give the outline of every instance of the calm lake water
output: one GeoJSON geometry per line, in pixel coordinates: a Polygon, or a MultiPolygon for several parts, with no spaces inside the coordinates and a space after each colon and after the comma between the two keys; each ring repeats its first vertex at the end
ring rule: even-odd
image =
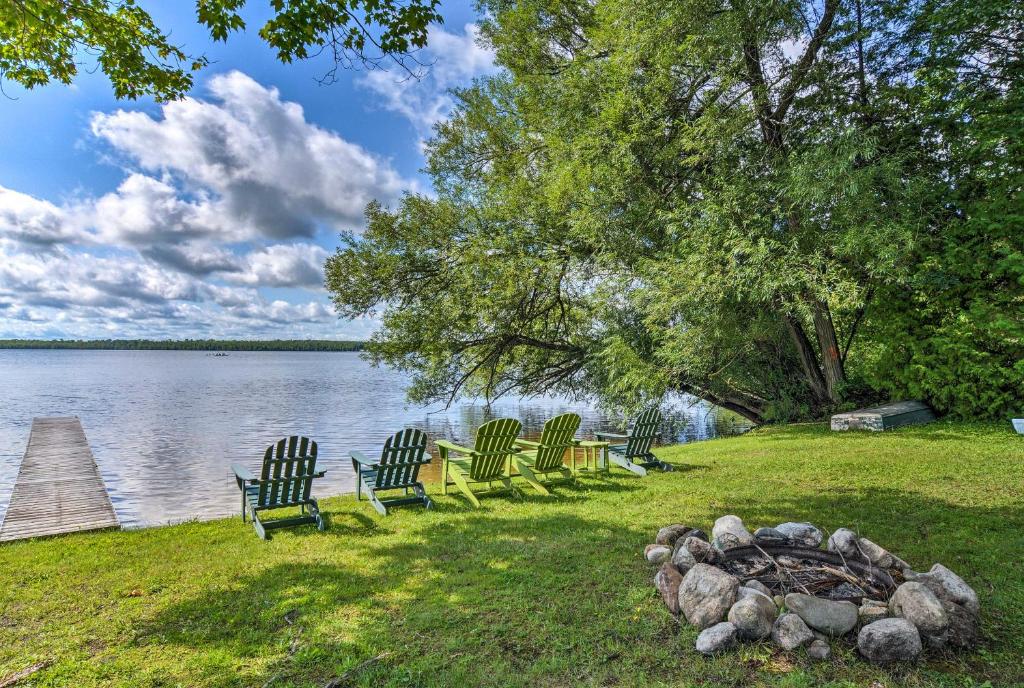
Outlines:
{"type": "MultiPolygon", "coordinates": [[[[319,442],[319,466],[328,472],[315,491],[320,497],[354,490],[349,450],[357,449],[376,456],[384,439],[406,425],[421,428],[432,437],[470,442],[475,427],[490,417],[513,416],[523,421],[526,435],[538,433],[546,417],[571,410],[584,418],[580,437],[592,437],[594,430],[621,427],[622,419],[606,417],[593,406],[555,398],[507,399],[490,406],[465,402],[449,408],[409,406],[404,396],[407,379],[403,374],[370,365],[353,352],[233,352],[227,357],[213,357],[204,352],[152,351],[0,350],[0,377],[4,395],[0,408],[0,518],[5,512],[34,416],[79,416],[122,525],[153,525],[193,518],[209,518],[237,513],[239,499],[229,465],[238,461],[257,469],[267,445],[288,434],[307,435],[319,442]]],[[[669,401],[663,440],[685,442],[741,432],[749,427],[744,419],[690,398],[669,401]]]]}

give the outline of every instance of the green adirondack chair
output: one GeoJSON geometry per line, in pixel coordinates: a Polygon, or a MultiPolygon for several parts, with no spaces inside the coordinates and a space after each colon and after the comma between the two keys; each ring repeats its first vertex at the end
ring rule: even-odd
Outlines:
{"type": "Polygon", "coordinates": [[[651,451],[652,442],[657,436],[662,417],[660,410],[656,406],[642,412],[636,419],[630,432],[626,435],[604,432],[599,432],[595,434],[599,441],[609,441],[608,456],[610,461],[630,471],[642,476],[646,475],[647,469],[658,468],[664,471],[672,471],[671,465],[659,460],[651,451]]]}
{"type": "Polygon", "coordinates": [[[569,450],[574,451],[577,444],[575,435],[581,423],[581,417],[574,413],[566,413],[547,420],[544,424],[539,442],[535,442],[521,439],[516,441],[519,451],[512,457],[521,476],[541,494],[551,495],[543,483],[550,484],[555,481],[548,477],[555,473],[563,477],[561,482],[574,480],[574,476],[564,462],[565,452],[569,450]]]}
{"type": "Polygon", "coordinates": [[[324,476],[325,472],[316,470],[317,443],[306,437],[292,436],[281,439],[267,448],[259,478],[241,464],[232,464],[232,470],[242,494],[242,517],[244,523],[248,512],[259,538],[268,539],[267,530],[310,523],[315,523],[320,531],[324,531],[325,525],[316,500],[309,495],[313,480],[324,476]],[[301,516],[279,519],[263,522],[259,516],[260,512],[291,507],[300,507],[301,516]]]}
{"type": "Polygon", "coordinates": [[[475,507],[481,506],[471,486],[486,483],[490,489],[495,482],[500,482],[506,490],[518,495],[518,491],[511,481],[511,457],[517,450],[515,442],[521,430],[521,422],[515,419],[504,418],[492,420],[480,426],[477,431],[473,448],[462,447],[446,440],[437,441],[443,464],[443,493],[447,494],[449,484],[455,484],[475,507]],[[463,456],[459,457],[450,456],[453,452],[463,456]]]}
{"type": "Polygon", "coordinates": [[[427,435],[418,429],[404,429],[386,440],[379,461],[372,461],[358,451],[350,452],[356,475],[356,486],[357,500],[361,499],[363,490],[374,507],[381,515],[387,515],[388,507],[409,504],[420,504],[429,510],[434,505],[425,492],[424,487],[417,477],[421,466],[431,463],[431,457],[426,451],[428,440],[427,435]],[[404,496],[381,499],[377,492],[404,489],[404,496]],[[414,496],[408,495],[411,488],[414,496]]]}

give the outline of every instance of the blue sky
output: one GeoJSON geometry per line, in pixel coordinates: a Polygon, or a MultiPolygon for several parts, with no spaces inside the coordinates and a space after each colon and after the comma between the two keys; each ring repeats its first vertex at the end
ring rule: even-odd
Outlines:
{"type": "Polygon", "coordinates": [[[392,205],[404,191],[429,192],[429,181],[420,174],[422,143],[452,105],[447,90],[493,70],[492,55],[475,40],[475,17],[469,3],[445,3],[443,25],[431,28],[431,44],[423,58],[432,65],[422,80],[409,80],[399,71],[339,70],[336,84],[317,82],[331,66],[327,58],[283,65],[255,33],[266,18],[266,3],[252,0],[246,14],[247,30],[215,44],[195,22],[193,2],[143,3],[177,44],[211,59],[188,99],[163,105],[148,101],[115,101],[104,74],[83,72],[71,87],[53,84],[29,92],[7,82],[0,103],[0,337],[79,338],[287,337],[362,338],[374,330],[374,320],[338,321],[321,286],[323,258],[334,248],[338,229],[360,230],[362,207],[373,198],[392,205]]]}

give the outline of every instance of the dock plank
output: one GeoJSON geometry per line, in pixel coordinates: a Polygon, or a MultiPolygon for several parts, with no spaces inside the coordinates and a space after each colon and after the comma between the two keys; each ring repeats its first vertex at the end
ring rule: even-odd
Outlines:
{"type": "Polygon", "coordinates": [[[116,515],[78,417],[34,418],[27,446],[4,520],[0,528],[0,542],[35,537],[118,527],[116,515]]]}

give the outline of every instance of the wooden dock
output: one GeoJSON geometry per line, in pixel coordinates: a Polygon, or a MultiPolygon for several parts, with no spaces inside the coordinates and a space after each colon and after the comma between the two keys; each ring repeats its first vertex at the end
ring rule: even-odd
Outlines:
{"type": "Polygon", "coordinates": [[[88,530],[119,527],[118,521],[81,424],[77,417],[34,418],[28,443],[0,532],[0,542],[88,530]]]}

